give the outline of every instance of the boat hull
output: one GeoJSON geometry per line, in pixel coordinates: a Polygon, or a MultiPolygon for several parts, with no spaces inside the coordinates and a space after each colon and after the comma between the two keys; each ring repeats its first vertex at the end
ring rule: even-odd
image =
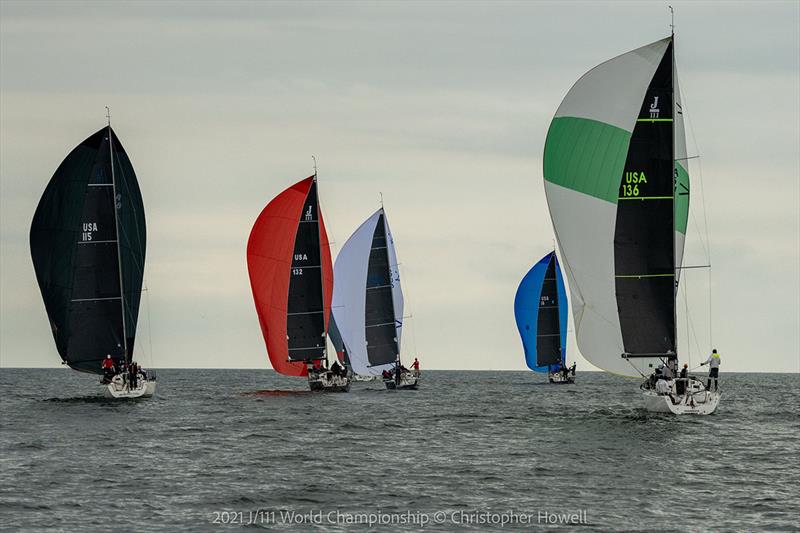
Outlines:
{"type": "Polygon", "coordinates": [[[152,397],[155,394],[157,381],[141,379],[137,382],[137,387],[133,388],[129,388],[127,382],[123,380],[122,375],[117,375],[110,383],[102,385],[103,393],[106,398],[113,399],[131,399],[152,397]]]}
{"type": "Polygon", "coordinates": [[[385,387],[389,390],[417,390],[419,385],[419,375],[408,375],[402,377],[398,384],[394,378],[383,379],[385,387]]]}
{"type": "Polygon", "coordinates": [[[652,390],[645,390],[643,394],[645,408],[648,412],[680,415],[684,414],[707,415],[714,413],[720,401],[720,391],[707,391],[700,381],[690,380],[687,393],[680,396],[674,393],[674,384],[671,389],[672,394],[659,394],[652,390]]]}
{"type": "Polygon", "coordinates": [[[549,383],[554,384],[575,384],[575,375],[570,375],[565,377],[560,372],[555,374],[548,374],[549,383]]]}
{"type": "Polygon", "coordinates": [[[308,382],[310,390],[316,392],[349,392],[351,383],[350,377],[337,376],[327,373],[317,375],[309,375],[308,382]]]}

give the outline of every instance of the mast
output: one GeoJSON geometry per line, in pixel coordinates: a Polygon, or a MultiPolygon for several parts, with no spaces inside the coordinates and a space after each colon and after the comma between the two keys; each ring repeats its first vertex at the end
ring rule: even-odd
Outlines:
{"type": "Polygon", "coordinates": [[[400,344],[398,340],[397,327],[397,319],[394,315],[394,301],[393,284],[392,267],[388,260],[389,258],[388,250],[389,244],[388,226],[386,222],[385,209],[384,211],[382,193],[380,193],[381,201],[381,213],[384,225],[384,238],[386,243],[387,257],[387,266],[390,285],[389,293],[393,318],[396,343],[398,353],[396,355],[396,365],[399,370],[400,364],[400,344]]]}
{"type": "Polygon", "coordinates": [[[325,324],[325,317],[324,313],[325,301],[324,278],[323,260],[321,251],[322,247],[321,222],[321,208],[319,200],[319,188],[317,174],[317,162],[315,156],[312,155],[314,174],[313,183],[316,185],[315,190],[317,206],[317,219],[318,239],[320,250],[320,269],[319,267],[323,318],[323,351],[325,363],[325,367],[328,367],[327,346],[327,328],[325,324]]]}
{"type": "Polygon", "coordinates": [[[681,265],[674,264],[677,256],[676,251],[676,215],[675,211],[678,179],[675,156],[675,123],[677,119],[677,111],[675,105],[675,77],[676,69],[675,50],[674,27],[674,11],[671,5],[669,7],[671,14],[671,30],[672,58],[670,85],[670,101],[672,108],[672,115],[673,119],[671,123],[672,145],[672,176],[673,180],[672,207],[673,214],[672,221],[672,251],[673,263],[675,267],[673,276],[674,284],[673,299],[674,297],[673,314],[673,335],[675,347],[675,352],[672,359],[674,363],[673,374],[677,376],[678,358],[678,319],[677,306],[678,270],[681,265]]]}
{"type": "Polygon", "coordinates": [[[125,303],[123,279],[120,242],[119,221],[117,203],[117,192],[114,168],[114,156],[112,131],[110,123],[110,110],[108,106],[105,106],[107,111],[107,122],[109,151],[111,170],[113,202],[117,256],[118,262],[118,270],[120,293],[120,299],[123,337],[124,358],[126,363],[130,362],[128,359],[127,332],[125,314],[125,303]]]}

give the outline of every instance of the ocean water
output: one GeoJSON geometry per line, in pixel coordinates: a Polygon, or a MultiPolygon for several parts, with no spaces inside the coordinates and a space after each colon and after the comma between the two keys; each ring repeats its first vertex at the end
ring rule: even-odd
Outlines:
{"type": "Polygon", "coordinates": [[[800,375],[722,374],[723,399],[716,415],[704,417],[653,415],[642,411],[636,383],[599,373],[579,373],[575,386],[553,386],[527,372],[425,371],[419,391],[385,391],[381,383],[356,383],[349,394],[306,393],[303,380],[282,377],[269,370],[161,370],[156,398],[137,401],[109,401],[101,398],[94,378],[66,370],[1,369],[0,380],[0,529],[86,531],[189,531],[286,528],[297,531],[518,530],[559,529],[567,519],[585,531],[797,531],[800,514],[800,477],[798,431],[800,375]]]}

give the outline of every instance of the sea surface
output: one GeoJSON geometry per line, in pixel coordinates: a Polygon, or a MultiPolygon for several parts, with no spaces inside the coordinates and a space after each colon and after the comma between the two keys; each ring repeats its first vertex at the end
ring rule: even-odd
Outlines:
{"type": "Polygon", "coordinates": [[[306,393],[304,381],[265,370],[159,370],[157,395],[149,400],[113,401],[101,398],[96,378],[64,369],[0,369],[0,529],[27,531],[183,531],[277,529],[300,531],[372,530],[377,531],[510,531],[573,528],[590,531],[797,531],[800,514],[799,430],[800,376],[784,374],[722,374],[723,399],[716,414],[705,417],[654,415],[641,410],[638,383],[600,373],[580,373],[577,385],[548,385],[541,377],[525,372],[424,371],[419,391],[386,391],[380,383],[355,383],[349,394],[306,393]]]}

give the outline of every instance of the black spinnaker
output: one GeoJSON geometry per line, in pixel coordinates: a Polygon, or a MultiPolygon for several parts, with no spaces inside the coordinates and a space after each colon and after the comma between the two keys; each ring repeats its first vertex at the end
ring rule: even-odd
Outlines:
{"type": "Polygon", "coordinates": [[[140,190],[130,160],[112,128],[108,125],[79,144],[61,163],[45,189],[33,218],[30,235],[32,259],[57,349],[63,361],[75,370],[101,374],[101,361],[109,353],[119,368],[121,362],[132,360],[141,293],[146,243],[145,214],[140,190]]]}

